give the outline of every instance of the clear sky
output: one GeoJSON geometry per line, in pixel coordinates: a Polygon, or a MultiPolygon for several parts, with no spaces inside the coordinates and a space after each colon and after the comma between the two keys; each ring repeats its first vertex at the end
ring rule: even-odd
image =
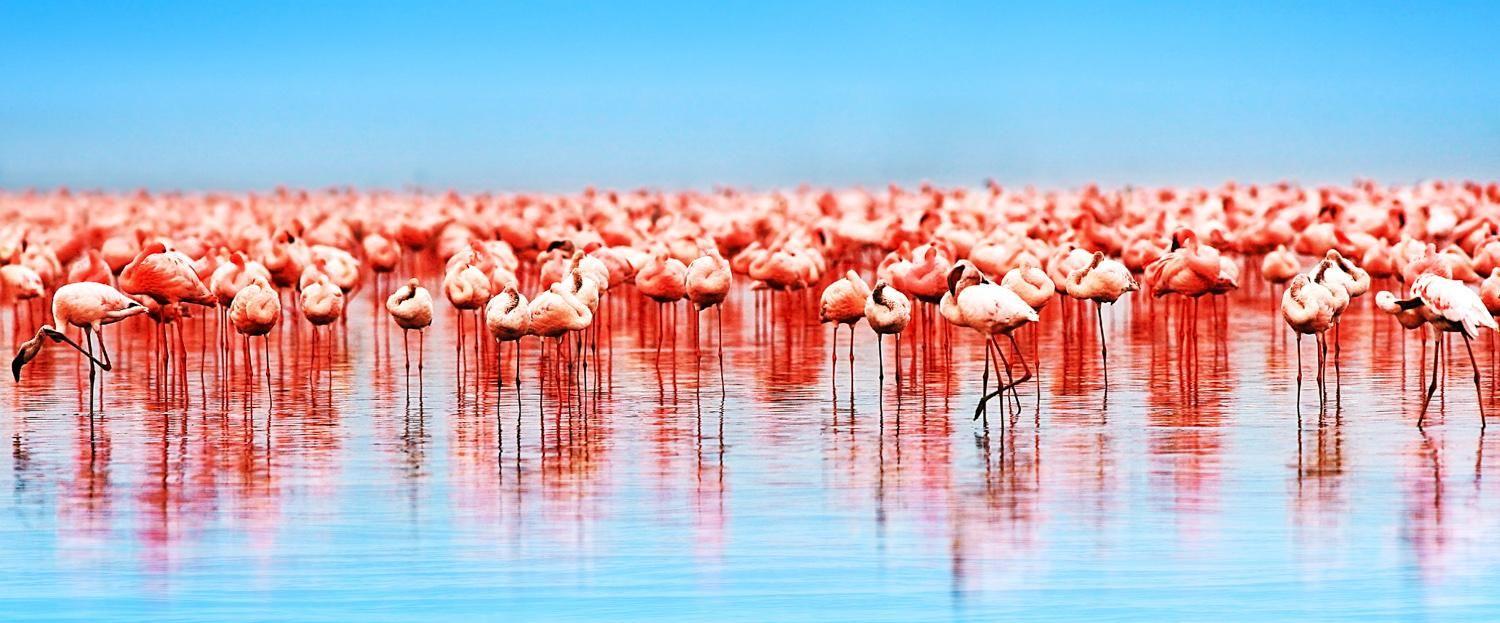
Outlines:
{"type": "Polygon", "coordinates": [[[1433,176],[1500,178],[1500,3],[1063,3],[813,2],[553,3],[507,6],[438,3],[0,2],[0,187],[266,188],[276,184],[555,190],[584,186],[774,186],[932,181],[974,184],[989,176],[1007,183],[1214,183],[1225,179],[1343,181],[1359,174],[1397,182],[1433,176]]]}

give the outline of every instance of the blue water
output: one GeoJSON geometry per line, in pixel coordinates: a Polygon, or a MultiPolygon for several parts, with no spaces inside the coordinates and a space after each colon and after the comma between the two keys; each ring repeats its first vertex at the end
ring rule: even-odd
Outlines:
{"type": "MultiPolygon", "coordinates": [[[[311,335],[289,324],[271,335],[276,407],[268,429],[264,390],[218,379],[212,354],[200,360],[198,324],[187,324],[187,405],[154,398],[147,323],[128,325],[109,338],[119,361],[91,438],[75,359],[50,349],[21,382],[0,384],[0,431],[11,447],[0,467],[0,586],[0,619],[152,621],[660,620],[779,621],[1114,620],[1493,620],[1500,617],[1500,511],[1500,433],[1481,437],[1469,366],[1460,342],[1450,345],[1453,364],[1424,433],[1414,426],[1425,381],[1422,344],[1358,302],[1345,321],[1337,402],[1320,418],[1312,376],[1304,387],[1301,432],[1293,402],[1295,354],[1264,293],[1235,294],[1225,322],[1201,310],[1195,359],[1177,340],[1166,301],[1107,310],[1111,387],[1105,398],[1091,309],[1048,307],[1036,335],[1042,363],[1040,408],[1033,383],[1022,386],[1021,413],[1007,419],[993,401],[988,426],[971,420],[984,353],[972,336],[911,333],[903,340],[901,397],[895,388],[891,343],[886,341],[886,388],[877,394],[874,340],[863,326],[857,333],[853,415],[850,409],[846,332],[840,332],[836,386],[829,386],[829,330],[785,311],[768,326],[749,291],[738,291],[725,314],[726,387],[720,388],[709,316],[697,382],[691,333],[683,318],[657,360],[655,310],[622,293],[599,354],[609,377],[570,416],[548,380],[544,442],[538,434],[539,342],[524,341],[520,442],[510,378],[496,412],[492,345],[459,381],[454,318],[447,310],[426,338],[422,382],[405,391],[400,335],[360,297],[326,374],[311,381],[311,335]]],[[[1490,342],[1478,346],[1486,404],[1494,410],[1490,342]]]]}

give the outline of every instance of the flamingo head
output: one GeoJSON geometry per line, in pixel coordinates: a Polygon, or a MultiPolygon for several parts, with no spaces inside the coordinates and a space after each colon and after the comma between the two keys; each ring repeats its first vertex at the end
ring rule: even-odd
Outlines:
{"type": "Polygon", "coordinates": [[[22,368],[35,358],[41,350],[43,345],[42,337],[51,327],[44,325],[33,338],[25,342],[20,346],[11,366],[14,380],[19,382],[22,368]]]}
{"type": "Polygon", "coordinates": [[[982,273],[967,260],[960,260],[950,269],[947,278],[949,292],[956,295],[969,286],[978,284],[986,281],[982,273]]]}
{"type": "Polygon", "coordinates": [[[1179,228],[1172,234],[1170,250],[1174,251],[1185,246],[1192,244],[1196,244],[1197,236],[1193,230],[1185,228],[1179,228]]]}

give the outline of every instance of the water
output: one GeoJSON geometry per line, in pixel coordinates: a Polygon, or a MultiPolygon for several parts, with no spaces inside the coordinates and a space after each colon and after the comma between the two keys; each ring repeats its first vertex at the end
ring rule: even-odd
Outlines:
{"type": "MultiPolygon", "coordinates": [[[[548,381],[544,421],[538,422],[538,341],[524,341],[520,421],[509,377],[496,412],[492,344],[460,378],[454,348],[456,320],[448,307],[426,337],[423,382],[404,388],[401,334],[361,295],[332,358],[314,357],[308,329],[272,333],[276,407],[268,425],[264,391],[199,359],[201,322],[187,324],[187,385],[174,402],[155,396],[148,321],[133,320],[108,338],[120,367],[107,378],[107,414],[90,430],[76,358],[49,348],[19,384],[3,383],[0,430],[11,449],[0,470],[0,618],[11,620],[746,620],[1487,620],[1500,616],[1497,466],[1500,434],[1482,437],[1463,343],[1450,344],[1453,365],[1424,433],[1415,427],[1426,367],[1421,344],[1359,301],[1344,321],[1338,405],[1319,417],[1308,340],[1301,432],[1293,400],[1295,353],[1263,287],[1231,297],[1227,322],[1200,305],[1195,355],[1180,344],[1169,298],[1107,309],[1111,384],[1106,403],[1091,308],[1048,306],[1039,330],[1019,335],[1023,349],[1040,348],[1041,401],[1028,381],[1014,418],[992,401],[988,433],[972,418],[984,352],[971,335],[933,333],[925,342],[912,332],[903,340],[900,399],[888,340],[883,414],[871,333],[859,327],[851,415],[846,332],[839,332],[837,386],[829,385],[830,330],[809,321],[814,298],[779,295],[773,324],[767,300],[737,289],[724,316],[726,386],[720,385],[710,315],[704,316],[705,347],[696,377],[690,326],[680,313],[658,362],[656,308],[624,292],[611,304],[613,328],[589,368],[613,370],[598,392],[564,410],[562,391],[548,381]],[[314,361],[331,370],[313,380],[314,361]]],[[[1491,342],[1478,345],[1487,405],[1494,410],[1491,342]]]]}

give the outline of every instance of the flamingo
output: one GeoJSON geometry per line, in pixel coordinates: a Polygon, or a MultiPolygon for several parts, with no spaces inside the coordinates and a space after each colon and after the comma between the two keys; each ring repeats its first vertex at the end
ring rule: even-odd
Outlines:
{"type": "Polygon", "coordinates": [[[17,333],[20,332],[19,310],[24,304],[28,312],[28,325],[30,322],[31,302],[45,296],[45,288],[39,274],[32,268],[18,264],[8,264],[0,267],[0,302],[17,308],[13,313],[17,326],[17,333]]]}
{"type": "MultiPolygon", "coordinates": [[[[1362,292],[1368,288],[1369,280],[1366,274],[1363,285],[1342,269],[1332,256],[1337,256],[1337,251],[1329,250],[1330,256],[1318,262],[1311,274],[1313,280],[1332,292],[1334,344],[1334,356],[1337,390],[1341,396],[1341,349],[1339,337],[1339,326],[1342,315],[1352,300],[1355,292],[1362,292]]],[[[1323,346],[1326,351],[1327,339],[1324,335],[1323,346]]]]}
{"type": "Polygon", "coordinates": [[[455,309],[458,327],[457,331],[456,350],[460,372],[457,381],[462,386],[464,356],[464,324],[463,319],[465,312],[473,312],[477,318],[480,309],[485,306],[491,296],[489,276],[473,265],[472,261],[463,261],[449,268],[446,272],[442,285],[446,297],[455,309]]]}
{"type": "MultiPolygon", "coordinates": [[[[122,268],[117,277],[117,284],[122,293],[147,297],[160,308],[160,313],[152,315],[157,322],[157,333],[159,338],[161,371],[165,371],[172,358],[171,351],[167,344],[167,325],[176,325],[180,357],[186,358],[185,346],[182,346],[182,328],[174,322],[183,315],[183,303],[213,308],[219,300],[197,274],[190,258],[157,240],[145,245],[129,263],[122,268]]],[[[185,381],[185,360],[178,365],[185,381]]]]}
{"type": "MultiPolygon", "coordinates": [[[[315,267],[310,266],[304,270],[298,281],[298,307],[304,317],[313,327],[313,349],[316,354],[319,329],[332,324],[343,317],[345,308],[345,297],[341,289],[336,286],[328,275],[315,267]]],[[[332,354],[332,340],[330,335],[329,344],[330,366],[332,354]]]]}
{"type": "Polygon", "coordinates": [[[1479,291],[1481,301],[1492,316],[1500,315],[1500,266],[1497,266],[1482,280],[1479,291]]]}
{"type": "Polygon", "coordinates": [[[665,247],[658,246],[641,266],[635,275],[635,283],[640,293],[658,303],[658,317],[656,359],[659,365],[661,345],[664,332],[662,323],[664,319],[662,309],[666,306],[684,298],[687,294],[686,280],[687,268],[683,262],[667,255],[665,247]]]}
{"type": "Polygon", "coordinates": [[[269,414],[274,407],[274,400],[271,385],[269,338],[265,337],[281,321],[281,310],[280,295],[271,285],[265,276],[257,274],[251,277],[251,282],[236,293],[229,307],[229,320],[236,331],[245,337],[245,346],[247,371],[253,375],[253,371],[250,367],[250,337],[262,337],[263,343],[262,364],[267,368],[265,372],[269,414]]]}
{"type": "MultiPolygon", "coordinates": [[[[1057,291],[1057,286],[1047,274],[1035,261],[1028,260],[1022,264],[1005,272],[1000,284],[1015,293],[1030,307],[1039,313],[1050,303],[1057,291]]],[[[1038,398],[1037,413],[1039,418],[1041,402],[1041,366],[1033,371],[1038,398]]],[[[1034,328],[1031,332],[1034,352],[1039,348],[1036,343],[1038,333],[1034,328]]]]}
{"type": "MultiPolygon", "coordinates": [[[[894,335],[896,359],[899,363],[899,350],[900,336],[911,321],[911,303],[907,297],[883,280],[879,280],[871,291],[864,305],[864,317],[877,337],[877,350],[879,386],[883,389],[884,374],[883,361],[883,336],[894,335]]],[[[898,376],[897,383],[899,392],[899,373],[900,369],[899,364],[896,369],[898,376]]],[[[883,398],[880,402],[883,410],[883,398]]]]}
{"type": "Polygon", "coordinates": [[[113,276],[101,253],[96,249],[89,249],[70,266],[67,277],[69,283],[88,281],[112,286],[113,276]]]}
{"type": "MultiPolygon", "coordinates": [[[[853,397],[853,368],[854,364],[853,341],[853,326],[865,317],[864,309],[871,290],[864,280],[854,271],[850,269],[843,278],[835,281],[825,288],[820,297],[819,318],[820,323],[833,323],[833,339],[831,347],[833,369],[836,374],[837,352],[837,334],[839,325],[848,325],[850,329],[849,358],[851,382],[850,392],[851,404],[853,397]]],[[[831,374],[831,380],[836,376],[831,374]]]]}
{"type": "Polygon", "coordinates": [[[419,285],[419,279],[411,278],[407,284],[394,291],[385,301],[386,310],[403,331],[403,345],[408,395],[411,370],[409,352],[409,333],[416,330],[419,335],[419,353],[418,372],[419,380],[424,369],[425,353],[425,330],[432,322],[434,309],[431,296],[427,290],[419,285]]]}
{"type": "Polygon", "coordinates": [[[1139,286],[1127,268],[1119,261],[1105,258],[1102,252],[1094,252],[1088,265],[1074,270],[1069,273],[1066,281],[1068,294],[1073,298],[1092,301],[1095,305],[1106,396],[1108,392],[1108,370],[1107,347],[1102,318],[1102,304],[1113,303],[1127,293],[1139,290],[1139,286]]]}
{"type": "Polygon", "coordinates": [[[1434,354],[1432,379],[1424,399],[1417,425],[1420,429],[1425,424],[1425,415],[1431,399],[1436,392],[1438,380],[1438,360],[1441,353],[1442,333],[1450,332],[1457,333],[1464,339],[1466,350],[1470,359],[1481,421],[1481,431],[1486,425],[1481,385],[1481,377],[1470,341],[1477,337],[1480,329],[1500,330],[1500,326],[1485,307],[1479,295],[1461,282],[1438,274],[1426,273],[1418,277],[1411,287],[1409,299],[1389,301],[1398,309],[1404,311],[1417,310],[1426,322],[1439,330],[1434,339],[1434,354]]]}
{"type": "Polygon", "coordinates": [[[530,333],[530,311],[528,299],[513,287],[507,286],[487,302],[484,312],[486,327],[492,336],[500,346],[497,350],[497,391],[496,404],[498,412],[501,393],[503,395],[503,380],[504,372],[501,359],[504,342],[514,342],[515,373],[514,384],[516,388],[518,415],[521,407],[520,403],[521,361],[520,340],[530,333]]]}
{"type": "Polygon", "coordinates": [[[1326,403],[1326,392],[1324,386],[1324,366],[1326,354],[1325,333],[1335,324],[1336,310],[1336,296],[1332,290],[1304,274],[1299,274],[1291,280],[1289,287],[1283,293],[1281,304],[1281,313],[1286,322],[1297,335],[1297,356],[1298,360],[1297,383],[1297,410],[1300,419],[1300,392],[1302,380],[1301,345],[1302,336],[1311,334],[1315,337],[1318,356],[1318,375],[1320,404],[1326,403]]]}
{"type": "MultiPolygon", "coordinates": [[[[986,414],[985,405],[989,399],[1030,379],[1031,371],[1014,340],[1012,332],[1025,324],[1039,320],[1038,314],[1010,289],[991,282],[976,268],[966,260],[960,260],[951,270],[948,277],[949,294],[940,301],[940,310],[944,317],[956,325],[969,328],[980,334],[987,345],[1004,365],[1009,378],[1009,363],[995,340],[995,335],[1004,335],[1010,340],[1023,364],[1023,375],[1019,380],[999,381],[1002,385],[995,392],[983,395],[976,408],[974,420],[986,414]]],[[[986,386],[990,366],[985,366],[985,382],[986,386]]],[[[1001,371],[996,367],[997,378],[1001,371]]]]}
{"type": "MultiPolygon", "coordinates": [[[[703,254],[688,265],[685,281],[688,299],[696,308],[699,316],[704,309],[715,308],[717,315],[717,341],[721,387],[725,391],[724,386],[723,331],[723,302],[727,298],[732,282],[732,273],[729,262],[720,254],[717,246],[710,241],[703,241],[699,243],[703,254]]],[[[695,329],[699,324],[695,319],[695,329]]]]}
{"type": "Polygon", "coordinates": [[[1266,254],[1261,263],[1261,276],[1272,284],[1284,284],[1293,279],[1300,271],[1300,263],[1296,253],[1290,250],[1284,245],[1278,245],[1276,249],[1266,254]]]}
{"type": "MultiPolygon", "coordinates": [[[[547,290],[540,293],[530,301],[528,309],[528,322],[531,333],[541,338],[554,338],[559,360],[562,355],[562,337],[568,333],[580,331],[592,324],[593,315],[588,306],[575,295],[571,289],[561,283],[553,283],[547,290]]],[[[546,350],[544,341],[543,346],[543,358],[545,362],[546,350]]],[[[539,410],[541,406],[539,398],[539,410]]]]}
{"type": "Polygon", "coordinates": [[[54,294],[52,303],[53,323],[40,326],[34,337],[21,344],[11,366],[14,378],[19,383],[22,369],[37,356],[45,344],[44,337],[55,343],[65,343],[89,360],[90,395],[89,400],[90,416],[94,413],[97,370],[112,371],[112,364],[102,336],[98,339],[102,361],[93,354],[94,334],[99,333],[104,325],[113,324],[146,312],[146,307],[111,286],[94,282],[77,282],[60,286],[54,294]],[[68,325],[82,329],[86,347],[82,348],[62,332],[68,325]]]}

